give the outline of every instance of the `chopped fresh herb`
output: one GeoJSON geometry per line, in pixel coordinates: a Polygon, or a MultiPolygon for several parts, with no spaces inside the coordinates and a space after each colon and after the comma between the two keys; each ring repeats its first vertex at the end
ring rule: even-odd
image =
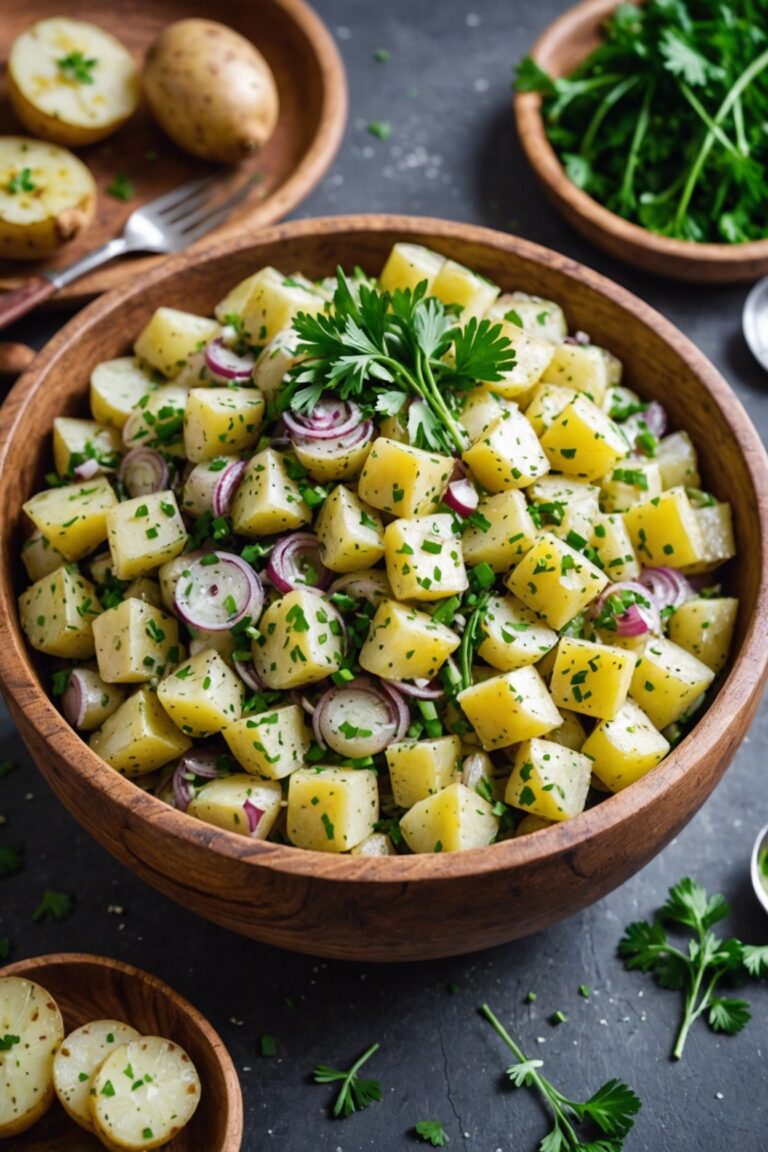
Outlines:
{"type": "Polygon", "coordinates": [[[94,83],[93,71],[98,63],[98,58],[86,58],[81,51],[73,51],[56,61],[57,66],[66,79],[77,83],[90,85],[94,83]]]}
{"type": "Polygon", "coordinates": [[[32,921],[37,922],[48,917],[56,921],[66,920],[72,912],[74,905],[74,900],[69,894],[46,888],[39,904],[32,915],[32,921]]]}
{"type": "Polygon", "coordinates": [[[274,1036],[267,1034],[262,1034],[260,1041],[260,1051],[262,1056],[268,1058],[275,1056],[277,1052],[277,1046],[274,1036]]]}
{"type": "Polygon", "coordinates": [[[22,869],[23,865],[23,849],[21,845],[0,844],[0,878],[4,878],[14,874],[22,869]]]}
{"type": "Polygon", "coordinates": [[[436,1147],[444,1147],[449,1140],[441,1121],[429,1120],[419,1122],[414,1126],[414,1130],[419,1139],[436,1147]]]}
{"type": "Polygon", "coordinates": [[[126,202],[132,199],[135,194],[135,188],[132,182],[125,173],[118,173],[106,189],[107,194],[115,198],[126,202]]]}
{"type": "Polygon", "coordinates": [[[381,63],[386,62],[390,59],[390,52],[382,47],[374,51],[373,55],[373,59],[377,62],[381,63]]]}
{"type": "Polygon", "coordinates": [[[8,193],[14,195],[20,192],[35,192],[36,186],[31,177],[31,170],[25,166],[21,171],[10,178],[5,186],[8,193]]]}
{"type": "Polygon", "coordinates": [[[392,132],[391,124],[387,121],[373,121],[368,123],[367,129],[370,134],[383,141],[388,140],[392,132]]]}
{"type": "Polygon", "coordinates": [[[380,1046],[377,1042],[371,1046],[352,1066],[348,1071],[341,1071],[324,1064],[317,1065],[313,1073],[315,1082],[324,1084],[337,1082],[341,1084],[333,1109],[333,1116],[347,1118],[354,1112],[363,1110],[375,1101],[380,1101],[382,1096],[380,1081],[372,1079],[363,1079],[357,1076],[360,1069],[378,1050],[380,1046]]]}

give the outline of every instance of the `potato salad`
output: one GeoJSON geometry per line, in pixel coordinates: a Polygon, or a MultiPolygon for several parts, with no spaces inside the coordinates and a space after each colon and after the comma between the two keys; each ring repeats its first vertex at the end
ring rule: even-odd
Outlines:
{"type": "Polygon", "coordinates": [[[727,658],[738,610],[713,573],[735,553],[730,506],[702,489],[695,447],[684,429],[668,429],[665,408],[623,385],[619,359],[569,326],[558,303],[500,287],[434,250],[396,243],[377,280],[358,269],[319,281],[265,267],[234,287],[207,317],[160,306],[137,335],[132,355],[100,363],[90,376],[90,418],[56,418],[49,486],[23,505],[31,529],[22,554],[31,584],[19,599],[20,618],[31,646],[52,658],[52,685],[64,715],[109,766],[188,815],[239,835],[324,852],[382,855],[475,849],[570,818],[653,770],[692,725],[727,658]]]}

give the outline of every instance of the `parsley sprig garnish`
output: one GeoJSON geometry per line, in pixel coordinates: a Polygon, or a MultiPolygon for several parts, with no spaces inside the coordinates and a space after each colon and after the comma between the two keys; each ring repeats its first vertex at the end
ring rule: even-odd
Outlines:
{"type": "Polygon", "coordinates": [[[619,1152],[641,1106],[640,1100],[631,1088],[616,1079],[611,1079],[603,1085],[585,1102],[574,1101],[560,1093],[542,1074],[543,1060],[528,1059],[486,1003],[479,1010],[515,1055],[518,1062],[507,1069],[507,1075],[516,1088],[528,1087],[537,1091],[552,1115],[553,1127],[540,1143],[540,1152],[619,1152]],[[583,1140],[576,1130],[576,1126],[589,1121],[608,1139],[583,1140]]]}
{"type": "Polygon", "coordinates": [[[709,1026],[715,1031],[732,1035],[742,1030],[751,1018],[749,1003],[742,999],[720,997],[717,992],[720,981],[728,978],[736,980],[768,974],[768,947],[745,945],[735,938],[721,939],[712,932],[712,926],[729,915],[730,907],[721,893],[710,897],[700,883],[685,877],[670,889],[666,900],[653,922],[642,921],[629,924],[618,948],[628,970],[637,969],[652,974],[661,987],[685,992],[683,1017],[672,1054],[674,1059],[681,1059],[690,1029],[698,1018],[705,1015],[709,1026]],[[664,923],[689,929],[693,935],[685,950],[669,942],[664,923]]]}
{"type": "Polygon", "coordinates": [[[48,917],[56,921],[61,921],[69,917],[74,907],[74,900],[69,894],[46,888],[40,902],[32,915],[32,921],[38,922],[48,917]]]}
{"type": "Polygon", "coordinates": [[[375,1101],[380,1101],[382,1096],[381,1086],[378,1080],[360,1078],[357,1074],[362,1066],[371,1058],[380,1047],[379,1043],[375,1043],[356,1061],[348,1071],[341,1071],[324,1064],[317,1065],[313,1074],[315,1082],[323,1084],[340,1082],[341,1086],[332,1110],[334,1117],[349,1117],[353,1112],[363,1110],[375,1101]]]}
{"type": "Polygon", "coordinates": [[[74,51],[56,61],[58,68],[66,78],[78,83],[90,85],[94,83],[93,71],[98,62],[98,58],[86,58],[81,51],[74,51]]]}
{"type": "Polygon", "coordinates": [[[27,167],[23,167],[20,172],[13,175],[6,184],[5,189],[10,194],[15,195],[20,192],[31,192],[35,190],[36,186],[32,178],[31,169],[27,167]]]}
{"type": "Polygon", "coordinates": [[[408,405],[407,426],[411,444],[451,454],[465,450],[469,441],[457,418],[458,396],[478,382],[494,383],[515,365],[515,353],[499,325],[472,317],[462,328],[440,299],[426,296],[426,280],[412,290],[381,291],[361,280],[352,286],[339,268],[332,312],[315,315],[300,313],[292,323],[300,338],[297,352],[306,358],[291,371],[291,381],[280,402],[298,412],[311,412],[325,390],[360,403],[366,415],[396,415],[408,405]]]}

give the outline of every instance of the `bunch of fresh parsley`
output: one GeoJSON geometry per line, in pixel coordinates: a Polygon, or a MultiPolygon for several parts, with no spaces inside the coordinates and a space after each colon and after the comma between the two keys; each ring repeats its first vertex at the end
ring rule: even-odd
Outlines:
{"type": "Polygon", "coordinates": [[[622,2],[604,24],[604,39],[579,67],[562,79],[549,76],[529,56],[517,67],[516,90],[542,92],[546,131],[572,182],[613,211],[655,233],[691,241],[737,243],[768,237],[768,136],[764,130],[768,112],[768,0],[747,0],[734,4],[713,0],[648,0],[643,6],[622,2]]]}

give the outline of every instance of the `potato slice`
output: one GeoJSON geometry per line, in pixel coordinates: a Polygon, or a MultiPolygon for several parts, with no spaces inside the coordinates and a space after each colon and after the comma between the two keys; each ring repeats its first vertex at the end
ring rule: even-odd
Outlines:
{"type": "Polygon", "coordinates": [[[4,1039],[0,1052],[0,1139],[23,1133],[46,1112],[54,1097],[52,1071],[54,1057],[64,1037],[63,1021],[58,1007],[46,990],[36,983],[20,977],[0,977],[0,1038],[4,1039]]]}
{"type": "Polygon", "coordinates": [[[91,1115],[96,1133],[108,1148],[136,1152],[148,1152],[165,1144],[184,1128],[194,1114],[200,1099],[201,1085],[197,1072],[190,1058],[182,1048],[167,1039],[152,1036],[140,1038],[119,1046],[103,1062],[93,1078],[93,1093],[90,1097],[91,1115]]]}
{"type": "Polygon", "coordinates": [[[0,137],[0,257],[18,260],[36,260],[51,255],[85,228],[93,216],[97,196],[94,180],[85,165],[71,153],[55,145],[23,137],[0,137]]]}
{"type": "Polygon", "coordinates": [[[64,1109],[77,1124],[90,1131],[94,1130],[90,1105],[92,1081],[95,1073],[107,1057],[119,1046],[140,1038],[140,1033],[130,1025],[114,1020],[98,1020],[84,1025],[67,1035],[53,1062],[53,1083],[55,1092],[64,1109]]]}

